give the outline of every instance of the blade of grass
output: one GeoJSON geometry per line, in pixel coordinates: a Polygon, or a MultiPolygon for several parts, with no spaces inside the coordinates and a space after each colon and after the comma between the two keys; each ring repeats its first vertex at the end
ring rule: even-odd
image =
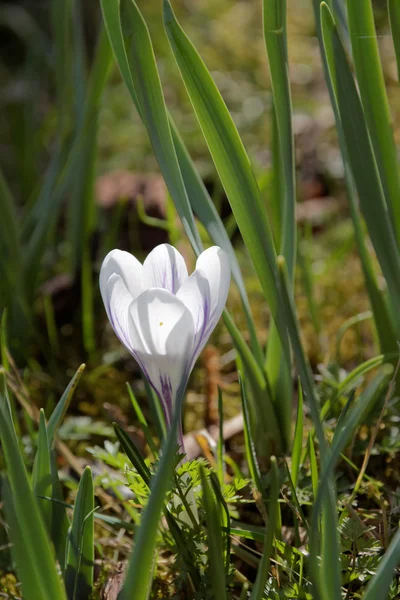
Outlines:
{"type": "MultiPolygon", "coordinates": [[[[283,203],[282,207],[273,211],[280,215],[280,253],[286,257],[290,279],[291,281],[294,273],[296,250],[296,224],[295,215],[296,195],[294,145],[292,126],[292,108],[288,70],[286,23],[286,0],[263,0],[263,27],[269,65],[274,107],[274,115],[276,124],[277,142],[276,146],[277,156],[273,164],[279,175],[279,195],[274,198],[275,203],[283,203]]],[[[285,446],[289,447],[291,431],[291,411],[293,395],[290,365],[285,362],[281,345],[276,327],[272,326],[268,337],[266,371],[281,428],[284,434],[285,446]]]]}
{"type": "Polygon", "coordinates": [[[139,421],[141,430],[143,431],[146,441],[154,455],[157,456],[157,448],[150,431],[148,425],[147,421],[141,409],[133,392],[131,385],[127,382],[126,384],[129,396],[136,416],[139,421]]]}
{"type": "Polygon", "coordinates": [[[400,80],[400,6],[397,0],[388,0],[388,8],[390,24],[395,52],[398,75],[398,79],[400,80]]]}
{"type": "Polygon", "coordinates": [[[377,570],[368,584],[367,589],[363,597],[363,600],[374,600],[379,597],[386,598],[389,592],[389,589],[394,577],[394,570],[398,567],[400,560],[400,529],[394,537],[389,547],[386,551],[384,555],[380,560],[377,570]]]}
{"type": "Polygon", "coordinates": [[[89,598],[91,594],[93,585],[94,551],[94,531],[93,518],[94,503],[93,480],[90,467],[86,467],[82,475],[79,485],[74,507],[67,557],[67,563],[65,575],[65,580],[68,597],[72,600],[78,600],[81,598],[89,598]]]}
{"type": "Polygon", "coordinates": [[[16,559],[18,571],[24,581],[26,572],[34,583],[34,588],[27,586],[27,593],[30,588],[32,596],[26,596],[27,600],[66,600],[65,592],[59,578],[55,561],[38,506],[32,492],[15,433],[6,396],[6,391],[4,374],[0,374],[0,436],[10,485],[9,506],[12,505],[13,523],[16,527],[11,526],[10,537],[16,544],[16,559]],[[21,536],[23,540],[23,553],[21,553],[21,536]]]}
{"type": "Polygon", "coordinates": [[[118,440],[127,456],[142,478],[144,482],[148,485],[150,484],[150,478],[151,476],[150,471],[141,455],[134,444],[130,437],[126,434],[118,424],[114,423],[113,426],[118,440]]]}
{"type": "Polygon", "coordinates": [[[288,362],[286,327],[280,313],[277,295],[275,251],[272,236],[266,214],[261,202],[259,190],[248,158],[236,128],[223,100],[203,61],[177,21],[168,0],[163,3],[165,29],[172,49],[192,104],[237,222],[259,278],[285,346],[285,357],[288,362]]]}
{"type": "MultiPolygon", "coordinates": [[[[323,519],[321,557],[321,563],[318,557],[318,546],[316,542],[319,538],[319,532],[318,523],[314,531],[313,543],[310,548],[313,582],[319,596],[325,600],[340,600],[341,594],[340,559],[337,525],[336,497],[332,480],[329,478],[324,489],[323,502],[323,519]]],[[[288,331],[305,397],[308,401],[319,445],[321,464],[325,464],[329,457],[329,452],[320,417],[319,400],[316,392],[310,367],[302,346],[300,335],[300,330],[292,296],[284,257],[279,256],[277,262],[280,281],[280,288],[283,310],[285,314],[288,331]]]]}
{"type": "Polygon", "coordinates": [[[299,472],[301,459],[303,435],[303,395],[302,388],[300,380],[298,383],[298,400],[297,413],[291,460],[292,458],[291,474],[291,478],[295,489],[297,485],[299,472]]]}
{"type": "Polygon", "coordinates": [[[199,253],[202,246],[197,230],[179,166],[171,134],[159,76],[148,30],[145,22],[134,0],[120,0],[120,20],[128,65],[133,84],[140,109],[140,113],[147,130],[157,159],[169,191],[175,203],[179,207],[179,211],[185,231],[193,248],[199,253]]]}
{"type": "MultiPolygon", "coordinates": [[[[235,253],[224,226],[208,193],[179,134],[178,130],[170,115],[168,115],[170,128],[179,165],[191,206],[206,229],[213,241],[227,252],[230,260],[232,275],[238,287],[249,328],[253,352],[260,365],[262,365],[262,352],[258,341],[245,286],[236,257],[235,253]]],[[[119,16],[119,0],[106,1],[101,0],[101,6],[106,29],[110,40],[119,69],[137,110],[143,121],[137,94],[126,55],[119,16]]],[[[182,222],[185,218],[185,212],[182,212],[180,204],[175,202],[175,205],[182,222]]]]}
{"type": "Polygon", "coordinates": [[[147,600],[151,588],[158,529],[161,516],[164,506],[166,495],[172,484],[177,448],[177,441],[183,397],[181,392],[178,396],[171,428],[163,444],[157,472],[151,481],[151,493],[148,502],[141,519],[141,524],[136,535],[133,551],[129,560],[120,600],[147,600]]]}
{"type": "Polygon", "coordinates": [[[327,84],[335,117],[339,142],[345,166],[345,178],[350,209],[354,227],[356,240],[367,289],[374,315],[374,319],[380,342],[381,352],[397,351],[396,337],[393,324],[388,309],[385,298],[379,286],[371,258],[366,246],[364,228],[360,218],[355,185],[353,177],[349,168],[349,161],[346,142],[340,117],[338,104],[335,95],[332,81],[329,74],[329,67],[324,47],[319,0],[313,0],[313,4],[318,40],[327,84]]]}
{"type": "Polygon", "coordinates": [[[258,463],[256,451],[251,432],[251,427],[249,410],[246,391],[244,382],[240,372],[238,372],[241,393],[242,407],[244,426],[244,433],[246,456],[246,460],[253,483],[261,495],[264,496],[264,492],[261,481],[261,475],[258,463]]]}
{"type": "Polygon", "coordinates": [[[208,568],[210,572],[210,577],[212,590],[214,597],[223,600],[227,598],[226,593],[226,585],[223,543],[223,537],[221,527],[221,517],[218,505],[208,478],[202,466],[200,466],[200,470],[204,504],[207,524],[208,540],[208,568]]]}
{"type": "Polygon", "coordinates": [[[387,204],[398,243],[400,239],[400,182],[396,149],[394,141],[390,110],[386,92],[383,72],[380,59],[371,0],[347,0],[347,10],[353,57],[358,84],[359,92],[369,133],[387,204]]]}
{"type": "Polygon", "coordinates": [[[331,83],[337,104],[343,134],[350,166],[360,201],[360,206],[367,224],[369,234],[386,280],[393,305],[397,310],[400,306],[400,258],[395,235],[386,204],[360,100],[346,55],[336,27],[335,22],[327,5],[322,2],[321,7],[321,20],[322,34],[331,83]]]}
{"type": "MultiPolygon", "coordinates": [[[[32,488],[36,498],[42,497],[51,496],[52,485],[51,464],[50,454],[44,410],[41,408],[39,419],[39,429],[37,447],[37,451],[34,464],[32,476],[32,488]]],[[[42,499],[38,499],[39,506],[41,510],[44,522],[49,532],[50,531],[52,519],[52,504],[42,499]]]]}
{"type": "Polygon", "coordinates": [[[268,525],[264,540],[264,548],[255,583],[249,600],[261,600],[264,596],[265,585],[268,577],[271,555],[272,555],[274,539],[276,534],[276,525],[278,518],[279,481],[279,473],[276,458],[271,456],[271,482],[270,497],[268,515],[268,525]]]}
{"type": "Polygon", "coordinates": [[[85,364],[82,364],[78,369],[69,383],[60,400],[54,409],[49,419],[47,426],[47,432],[49,447],[50,448],[54,445],[55,435],[62,422],[67,411],[73,395],[85,368],[85,364]]]}
{"type": "Polygon", "coordinates": [[[316,498],[318,487],[318,479],[319,481],[317,463],[315,449],[312,435],[310,433],[308,438],[309,448],[310,466],[313,494],[314,498],[316,498]]]}

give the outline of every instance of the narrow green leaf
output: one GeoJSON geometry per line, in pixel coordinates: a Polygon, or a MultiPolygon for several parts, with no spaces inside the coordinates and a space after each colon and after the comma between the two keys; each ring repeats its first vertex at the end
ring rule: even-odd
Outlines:
{"type": "Polygon", "coordinates": [[[273,451],[278,453],[282,448],[282,434],[279,428],[279,424],[265,376],[258,364],[254,356],[237,327],[233,321],[231,315],[225,310],[223,314],[224,323],[231,337],[241,363],[252,391],[250,414],[255,430],[257,446],[259,437],[263,446],[262,452],[268,454],[271,444],[274,446],[273,451]]]}
{"type": "Polygon", "coordinates": [[[157,455],[157,448],[152,436],[146,419],[133,392],[131,385],[127,381],[127,387],[129,396],[136,416],[139,421],[141,429],[143,431],[147,444],[148,442],[149,447],[155,456],[157,455]]]}
{"type": "Polygon", "coordinates": [[[145,483],[149,485],[151,476],[150,472],[141,455],[135,446],[133,442],[129,436],[122,429],[118,424],[114,423],[113,425],[117,438],[121,445],[127,456],[142,478],[145,483]]]}
{"type": "MultiPolygon", "coordinates": [[[[38,573],[31,556],[32,546],[25,544],[25,533],[23,532],[18,518],[14,501],[8,481],[3,479],[1,487],[2,499],[4,506],[6,521],[10,529],[10,539],[12,543],[11,549],[13,558],[17,567],[17,576],[22,585],[25,600],[43,600],[44,596],[42,595],[43,585],[42,574],[38,573]]],[[[57,598],[65,598],[65,596],[60,596],[57,598]]]]}
{"type": "Polygon", "coordinates": [[[85,364],[82,364],[78,369],[69,383],[60,400],[57,404],[51,415],[47,425],[47,434],[50,449],[54,444],[55,436],[64,418],[73,395],[85,368],[85,364]]]}
{"type": "Polygon", "coordinates": [[[263,362],[263,355],[257,334],[245,285],[236,256],[235,252],[224,225],[208,192],[200,176],[195,167],[187,150],[170,115],[169,117],[170,127],[182,175],[192,208],[214,243],[224,249],[229,257],[232,275],[240,294],[250,335],[251,345],[254,356],[260,367],[263,362]]]}
{"type": "Polygon", "coordinates": [[[296,195],[294,144],[292,126],[292,107],[288,69],[286,22],[286,0],[263,0],[263,17],[264,35],[267,51],[277,127],[279,152],[282,167],[284,186],[284,196],[281,200],[283,204],[281,226],[282,230],[280,252],[286,258],[290,278],[293,278],[296,252],[296,222],[295,217],[296,195]]]}
{"type": "Polygon", "coordinates": [[[383,72],[380,59],[371,0],[347,0],[347,10],[353,57],[360,96],[368,129],[389,211],[398,242],[400,238],[400,184],[398,164],[389,105],[386,92],[383,72]]]}
{"type": "MultiPolygon", "coordinates": [[[[380,397],[383,389],[387,384],[394,369],[390,366],[382,370],[354,403],[347,416],[342,424],[340,431],[335,437],[331,452],[328,458],[322,466],[320,480],[317,494],[314,500],[311,531],[311,538],[310,542],[312,550],[312,556],[314,572],[316,573],[318,569],[318,560],[315,556],[315,552],[319,533],[319,516],[325,501],[327,487],[333,479],[333,470],[337,461],[354,432],[357,426],[361,423],[364,416],[369,412],[380,397]]],[[[332,554],[332,548],[327,550],[328,555],[324,558],[324,564],[326,569],[332,568],[332,563],[329,568],[329,560],[338,560],[336,554],[332,554]]],[[[325,518],[324,530],[328,532],[326,543],[328,549],[331,541],[336,539],[333,534],[325,518]]],[[[324,598],[324,591],[320,589],[324,598]]]]}
{"type": "Polygon", "coordinates": [[[148,30],[145,22],[134,0],[120,0],[120,18],[124,42],[129,69],[143,121],[146,127],[156,156],[169,191],[175,203],[179,207],[179,211],[186,233],[193,248],[199,253],[202,246],[195,224],[192,212],[180,170],[171,134],[159,76],[148,30]]]}
{"type": "Polygon", "coordinates": [[[259,278],[284,345],[286,359],[289,364],[286,328],[280,312],[277,292],[275,254],[272,236],[266,214],[261,202],[259,190],[248,158],[236,128],[223,100],[204,63],[178,23],[168,0],[164,0],[164,23],[168,38],[192,104],[237,222],[259,278]]]}
{"type": "Polygon", "coordinates": [[[264,495],[264,491],[261,482],[261,475],[257,459],[256,451],[251,432],[251,425],[246,391],[244,382],[239,370],[239,373],[238,371],[241,394],[242,406],[244,425],[244,434],[246,454],[246,460],[250,473],[251,478],[255,486],[260,493],[260,494],[264,495]]]}
{"type": "Polygon", "coordinates": [[[93,584],[94,552],[94,527],[93,522],[94,498],[92,473],[90,467],[86,467],[81,477],[75,502],[69,540],[67,558],[67,565],[65,575],[66,589],[70,600],[88,600],[91,596],[93,584]]]}
{"type": "MultiPolygon", "coordinates": [[[[214,243],[218,245],[226,251],[230,260],[232,275],[239,289],[250,333],[252,348],[256,359],[261,367],[262,361],[262,352],[258,341],[245,286],[234,250],[221,219],[201,179],[170,115],[168,115],[171,133],[180,169],[186,190],[192,208],[206,229],[214,243]]],[[[122,76],[138,112],[142,119],[141,109],[126,55],[119,16],[119,0],[101,0],[102,11],[107,32],[122,76]]],[[[173,198],[178,213],[183,223],[187,219],[180,203],[174,196],[173,198]]]]}
{"type": "Polygon", "coordinates": [[[216,598],[223,600],[227,598],[226,593],[226,585],[224,559],[223,540],[221,525],[221,517],[219,513],[218,504],[214,495],[207,476],[202,465],[200,468],[204,504],[207,522],[208,542],[208,567],[210,572],[210,576],[213,595],[216,598]]]}
{"type": "MultiPolygon", "coordinates": [[[[328,479],[323,498],[323,508],[324,528],[322,538],[323,545],[321,550],[322,567],[318,557],[318,548],[316,542],[319,538],[319,528],[314,529],[315,535],[310,549],[313,580],[316,590],[323,600],[340,600],[341,594],[340,562],[339,543],[337,532],[337,521],[336,498],[332,480],[328,479]],[[321,568],[323,574],[321,578],[321,568]]],[[[319,400],[315,388],[312,373],[301,342],[299,325],[292,296],[284,257],[279,256],[277,261],[280,280],[280,286],[282,305],[286,320],[288,331],[305,397],[309,404],[313,421],[319,444],[320,455],[322,464],[328,460],[329,452],[320,417],[319,400]]]]}
{"type": "Polygon", "coordinates": [[[324,46],[321,22],[320,5],[320,0],[313,0],[313,4],[318,40],[322,57],[323,67],[337,126],[339,142],[345,166],[345,178],[350,209],[355,231],[355,235],[366,285],[380,342],[381,352],[389,352],[397,350],[396,336],[394,331],[392,322],[384,295],[378,284],[377,278],[370,254],[367,248],[363,224],[359,213],[358,202],[354,180],[349,167],[349,162],[347,147],[339,112],[338,104],[329,72],[329,68],[324,46]]]}
{"type": "Polygon", "coordinates": [[[392,302],[397,311],[400,306],[400,258],[395,235],[386,204],[380,179],[362,107],[349,64],[332,15],[327,5],[322,2],[321,7],[321,22],[323,39],[332,88],[336,99],[350,166],[358,193],[361,209],[367,224],[369,233],[384,275],[386,279],[392,302]]]}
{"type": "Polygon", "coordinates": [[[291,476],[293,484],[296,489],[297,484],[300,466],[302,449],[303,433],[303,395],[301,383],[299,380],[298,387],[298,400],[297,413],[294,436],[292,452],[292,457],[291,476]]]}
{"type": "Polygon", "coordinates": [[[147,600],[150,592],[152,581],[158,529],[161,516],[164,506],[166,495],[172,483],[177,450],[177,437],[183,400],[183,394],[177,400],[172,425],[168,435],[164,441],[161,453],[161,457],[156,475],[151,479],[151,494],[141,520],[141,524],[135,537],[135,542],[132,554],[129,560],[123,588],[120,594],[120,600],[147,600]]]}
{"type": "Polygon", "coordinates": [[[51,496],[52,488],[52,484],[51,463],[50,454],[44,410],[42,408],[40,411],[38,440],[37,449],[32,477],[32,488],[35,495],[37,497],[44,521],[49,532],[51,527],[52,515],[52,506],[50,502],[38,498],[43,497],[51,496]]]}
{"type": "Polygon", "coordinates": [[[22,582],[27,584],[24,590],[24,597],[28,600],[66,600],[66,595],[58,575],[55,559],[46,532],[39,508],[33,495],[15,433],[5,392],[5,385],[4,374],[0,374],[0,435],[9,481],[8,506],[12,505],[10,525],[10,539],[16,543],[16,560],[18,572],[22,582]],[[30,587],[30,581],[34,582],[34,588],[30,587]]]}
{"type": "Polygon", "coordinates": [[[313,495],[315,499],[317,495],[319,477],[318,476],[318,470],[315,449],[312,435],[310,433],[308,438],[309,448],[310,465],[313,495]]]}
{"type": "Polygon", "coordinates": [[[400,5],[398,0],[388,0],[388,7],[389,17],[393,40],[394,47],[395,51],[396,59],[398,74],[398,78],[400,81],[400,5]]]}
{"type": "Polygon", "coordinates": [[[279,473],[276,458],[271,456],[271,482],[270,497],[268,515],[268,525],[264,540],[264,548],[256,579],[250,598],[250,600],[263,600],[265,585],[268,578],[271,557],[273,548],[273,544],[276,533],[276,526],[278,519],[278,513],[279,507],[278,503],[279,495],[279,473]]]}
{"type": "Polygon", "coordinates": [[[218,476],[221,487],[224,483],[225,479],[224,447],[223,426],[224,421],[223,408],[223,401],[222,390],[218,385],[218,418],[219,432],[217,446],[217,460],[218,476]]]}
{"type": "Polygon", "coordinates": [[[391,542],[383,557],[381,558],[376,572],[368,584],[367,589],[363,597],[363,600],[374,600],[377,598],[384,598],[388,597],[389,589],[395,575],[395,570],[398,566],[400,561],[400,530],[398,530],[391,542]]]}

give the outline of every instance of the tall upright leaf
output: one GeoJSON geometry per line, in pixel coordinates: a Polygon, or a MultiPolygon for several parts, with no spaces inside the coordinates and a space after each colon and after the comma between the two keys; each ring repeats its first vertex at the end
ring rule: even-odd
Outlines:
{"type": "Polygon", "coordinates": [[[40,511],[32,491],[13,425],[6,393],[4,374],[0,374],[0,436],[7,469],[9,485],[7,493],[6,509],[10,518],[10,539],[15,542],[15,558],[18,572],[24,587],[24,599],[29,600],[66,600],[65,591],[58,575],[55,559],[46,531],[40,511]]]}
{"type": "Polygon", "coordinates": [[[67,591],[69,600],[88,600],[92,594],[94,561],[94,531],[93,518],[94,503],[93,480],[90,467],[86,467],[80,481],[74,507],[73,516],[68,547],[67,562],[65,577],[67,591]]]}
{"type": "Polygon", "coordinates": [[[338,111],[350,166],[359,197],[361,209],[367,224],[368,230],[384,275],[386,279],[393,306],[398,313],[400,306],[400,257],[395,235],[386,203],[361,103],[343,45],[340,39],[335,22],[327,5],[322,2],[321,7],[321,21],[323,40],[332,88],[337,102],[338,111]]]}
{"type": "Polygon", "coordinates": [[[390,112],[380,58],[371,0],[347,0],[347,10],[353,56],[361,100],[367,125],[389,212],[393,220],[393,225],[399,244],[400,238],[400,183],[399,170],[390,112]]]}
{"type": "MultiPolygon", "coordinates": [[[[286,0],[263,0],[263,15],[264,35],[268,57],[276,123],[277,137],[275,167],[280,175],[280,186],[279,193],[283,193],[283,197],[274,197],[274,203],[282,203],[280,210],[275,211],[281,216],[279,237],[280,241],[280,252],[286,259],[291,280],[294,274],[296,247],[296,222],[295,218],[296,196],[294,144],[292,126],[292,108],[288,68],[286,24],[286,0]]],[[[287,446],[289,445],[291,432],[292,380],[290,367],[282,357],[283,353],[276,329],[272,326],[268,339],[266,369],[278,416],[287,446]]]]}
{"type": "Polygon", "coordinates": [[[175,203],[179,205],[181,218],[187,235],[194,249],[198,251],[201,249],[201,242],[196,227],[179,166],[170,130],[162,89],[149,34],[146,24],[134,0],[121,0],[120,5],[121,12],[120,16],[123,36],[130,73],[140,109],[140,113],[149,135],[156,156],[169,191],[175,203]]]}
{"type": "Polygon", "coordinates": [[[197,117],[242,235],[251,257],[276,323],[285,348],[285,358],[289,363],[286,329],[279,307],[276,277],[275,250],[268,220],[260,199],[260,193],[247,155],[234,123],[218,90],[202,59],[178,23],[168,0],[164,0],[164,22],[169,41],[197,117]]]}

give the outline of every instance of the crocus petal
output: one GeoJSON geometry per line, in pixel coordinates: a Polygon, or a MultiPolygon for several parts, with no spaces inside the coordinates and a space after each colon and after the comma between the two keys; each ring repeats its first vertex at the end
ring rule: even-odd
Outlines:
{"type": "Polygon", "coordinates": [[[144,289],[155,288],[161,288],[167,290],[174,295],[188,276],[186,265],[182,256],[175,248],[168,244],[163,244],[158,246],[148,255],[143,264],[143,281],[144,289]]]}
{"type": "Polygon", "coordinates": [[[143,290],[142,277],[142,264],[132,255],[126,251],[114,250],[107,254],[102,264],[100,272],[100,288],[103,300],[109,318],[111,321],[110,312],[109,295],[107,292],[107,285],[110,278],[114,273],[121,277],[126,289],[130,294],[132,300],[136,298],[143,290]]]}
{"type": "Polygon", "coordinates": [[[190,359],[194,336],[194,327],[192,315],[183,302],[168,291],[158,288],[153,288],[144,292],[130,305],[129,330],[130,343],[132,352],[152,386],[157,392],[163,404],[167,424],[170,424],[173,406],[179,387],[185,385],[190,372],[190,359]]]}
{"type": "Polygon", "coordinates": [[[132,352],[132,346],[130,342],[129,325],[129,307],[133,302],[131,293],[128,290],[121,276],[114,272],[109,278],[105,286],[103,300],[107,310],[110,322],[117,336],[130,352],[132,352]]]}
{"type": "Polygon", "coordinates": [[[177,292],[177,298],[183,301],[192,314],[195,328],[195,342],[193,350],[192,365],[200,353],[221,316],[228,295],[230,283],[230,268],[228,256],[221,248],[214,246],[203,252],[198,258],[195,271],[186,281],[177,292]]]}

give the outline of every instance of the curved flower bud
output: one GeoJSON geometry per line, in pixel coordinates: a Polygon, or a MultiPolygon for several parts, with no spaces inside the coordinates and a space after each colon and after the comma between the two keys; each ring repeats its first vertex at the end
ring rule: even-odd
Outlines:
{"type": "Polygon", "coordinates": [[[202,253],[197,260],[196,269],[189,278],[184,260],[176,249],[166,243],[155,248],[148,256],[142,266],[138,260],[127,252],[113,250],[105,258],[100,271],[100,285],[103,301],[111,324],[117,336],[135,358],[149,382],[157,393],[162,403],[167,425],[171,423],[175,400],[179,389],[183,390],[196,360],[216,325],[225,306],[230,284],[230,266],[226,253],[218,247],[212,247],[202,253]]]}

